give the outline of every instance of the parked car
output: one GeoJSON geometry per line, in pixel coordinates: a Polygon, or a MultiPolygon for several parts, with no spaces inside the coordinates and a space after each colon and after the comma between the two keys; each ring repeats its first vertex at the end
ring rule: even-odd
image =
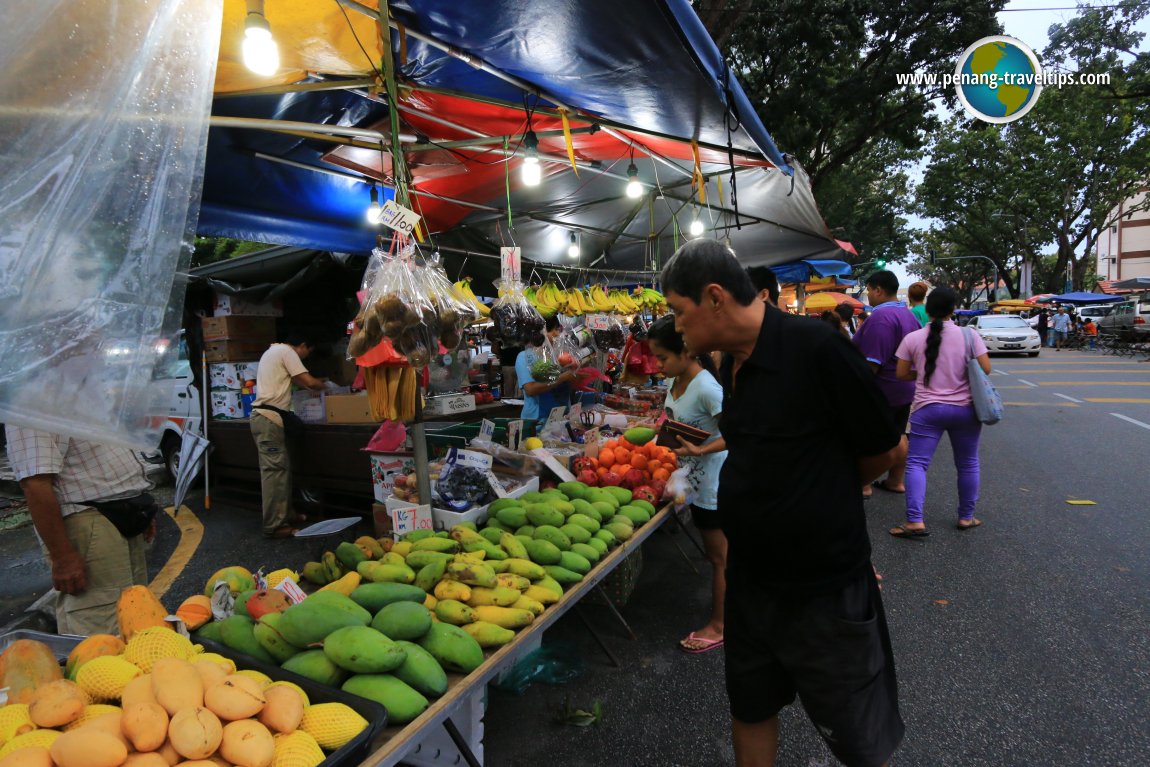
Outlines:
{"type": "Polygon", "coordinates": [[[1085,305],[1077,308],[1075,312],[1081,321],[1089,317],[1097,325],[1103,318],[1108,315],[1114,307],[1114,304],[1101,304],[1085,305]]]}
{"type": "Polygon", "coordinates": [[[1144,293],[1140,298],[1128,301],[1114,306],[1112,310],[1098,322],[1099,334],[1122,336],[1150,336],[1150,298],[1144,293]]]}
{"type": "Polygon", "coordinates": [[[1037,331],[1030,327],[1029,323],[1020,317],[1009,315],[983,315],[974,318],[969,326],[975,329],[986,344],[988,352],[1024,353],[1031,357],[1039,356],[1041,348],[1041,342],[1037,331]]]}

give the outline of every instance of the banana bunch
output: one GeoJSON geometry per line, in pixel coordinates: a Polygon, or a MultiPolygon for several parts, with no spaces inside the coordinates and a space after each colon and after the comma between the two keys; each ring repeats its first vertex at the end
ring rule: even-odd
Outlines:
{"type": "Polygon", "coordinates": [[[642,308],[639,303],[632,298],[625,290],[617,289],[609,292],[608,297],[613,304],[617,313],[625,315],[632,315],[640,312],[642,308]]]}
{"type": "Polygon", "coordinates": [[[547,282],[542,285],[536,286],[529,286],[524,292],[525,297],[545,319],[555,316],[562,310],[564,302],[558,289],[552,282],[547,282]]]}
{"type": "Polygon", "coordinates": [[[665,313],[668,309],[664,298],[662,294],[652,288],[637,287],[632,296],[634,300],[641,308],[646,310],[657,316],[665,313]]]}
{"type": "Polygon", "coordinates": [[[605,313],[616,312],[616,306],[608,294],[604,286],[600,284],[592,285],[588,290],[588,297],[596,312],[605,313]]]}
{"type": "Polygon", "coordinates": [[[470,286],[471,278],[467,277],[456,282],[453,285],[457,298],[468,305],[474,306],[477,310],[481,319],[486,318],[490,315],[490,308],[481,302],[473,292],[470,286]]]}
{"type": "Polygon", "coordinates": [[[416,398],[418,394],[418,380],[416,371],[409,366],[399,367],[381,365],[364,368],[364,373],[372,416],[379,421],[387,420],[409,422],[414,420],[416,413],[416,398]]]}

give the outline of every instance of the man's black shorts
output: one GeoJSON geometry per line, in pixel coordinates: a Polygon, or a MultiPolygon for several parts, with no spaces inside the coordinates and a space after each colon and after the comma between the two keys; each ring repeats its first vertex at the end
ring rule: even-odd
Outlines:
{"type": "Polygon", "coordinates": [[[770,719],[799,695],[806,712],[836,757],[848,767],[869,767],[884,764],[902,739],[905,730],[898,708],[895,670],[885,617],[875,577],[868,564],[865,575],[858,576],[839,592],[805,598],[783,597],[728,578],[725,623],[726,682],[733,718],[749,724],[770,719]]]}

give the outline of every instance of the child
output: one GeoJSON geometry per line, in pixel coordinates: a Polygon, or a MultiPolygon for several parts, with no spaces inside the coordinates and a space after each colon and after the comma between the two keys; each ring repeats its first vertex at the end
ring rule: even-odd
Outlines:
{"type": "Polygon", "coordinates": [[[676,451],[683,459],[682,464],[690,467],[689,479],[696,495],[691,510],[694,522],[702,536],[707,556],[712,565],[712,604],[710,620],[702,629],[690,633],[680,644],[685,651],[693,653],[705,652],[723,645],[726,553],[727,545],[717,505],[719,474],[726,453],[724,439],[717,433],[724,392],[713,373],[710,355],[693,355],[686,349],[681,335],[675,329],[673,316],[665,315],[655,322],[649,330],[650,348],[668,381],[669,389],[665,406],[667,418],[710,432],[708,440],[698,447],[680,439],[682,447],[676,451]]]}
{"type": "Polygon", "coordinates": [[[1096,349],[1096,339],[1098,331],[1096,326],[1090,317],[1086,317],[1083,322],[1081,331],[1086,338],[1090,349],[1092,350],[1096,349]]]}

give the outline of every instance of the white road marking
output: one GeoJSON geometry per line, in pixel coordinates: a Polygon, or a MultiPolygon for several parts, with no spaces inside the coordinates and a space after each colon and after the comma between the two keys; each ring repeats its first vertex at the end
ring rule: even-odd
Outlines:
{"type": "Polygon", "coordinates": [[[1009,375],[1009,373],[1005,371],[998,369],[993,369],[991,374],[994,375],[1000,375],[1005,376],[1009,375]]]}
{"type": "Polygon", "coordinates": [[[1141,427],[1150,430],[1150,424],[1145,423],[1118,413],[1111,413],[1111,415],[1115,417],[1141,427]]]}
{"type": "Polygon", "coordinates": [[[1024,379],[1019,378],[1018,381],[1030,387],[1037,388],[1038,385],[1024,379]]]}
{"type": "Polygon", "coordinates": [[[1081,403],[1084,401],[1063,394],[1055,393],[1052,395],[1075,403],[1081,403]]]}

